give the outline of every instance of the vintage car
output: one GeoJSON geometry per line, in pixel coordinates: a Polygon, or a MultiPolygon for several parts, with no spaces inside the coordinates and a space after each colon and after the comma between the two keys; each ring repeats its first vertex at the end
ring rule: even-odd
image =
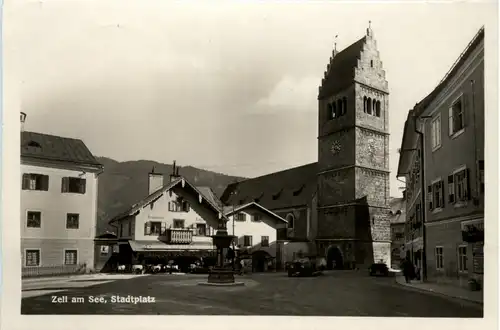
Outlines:
{"type": "Polygon", "coordinates": [[[321,275],[321,271],[318,271],[315,263],[308,258],[301,258],[303,259],[298,259],[289,264],[288,269],[288,277],[299,277],[316,276],[321,275]]]}
{"type": "Polygon", "coordinates": [[[386,263],[373,263],[369,268],[369,272],[370,276],[389,276],[389,269],[386,263]]]}

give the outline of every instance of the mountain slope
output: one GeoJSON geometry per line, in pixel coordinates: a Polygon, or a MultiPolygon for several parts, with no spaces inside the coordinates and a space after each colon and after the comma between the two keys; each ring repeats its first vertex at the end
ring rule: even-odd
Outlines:
{"type": "MultiPolygon", "coordinates": [[[[119,162],[109,158],[103,157],[97,157],[97,160],[104,165],[104,171],[99,177],[97,234],[103,233],[107,230],[116,231],[106,223],[113,217],[124,211],[133,204],[147,196],[148,192],[148,174],[154,166],[156,172],[163,173],[165,182],[168,182],[169,176],[172,172],[172,165],[146,160],[119,162]]],[[[179,168],[179,174],[197,186],[209,186],[220,197],[227,185],[238,180],[243,180],[244,178],[235,177],[200,169],[189,166],[179,168]]]]}

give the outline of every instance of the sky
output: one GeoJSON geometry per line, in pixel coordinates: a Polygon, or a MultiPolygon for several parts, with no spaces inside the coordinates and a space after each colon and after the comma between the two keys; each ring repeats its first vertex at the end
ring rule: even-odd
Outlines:
{"type": "Polygon", "coordinates": [[[389,84],[391,196],[400,196],[402,184],[396,180],[398,153],[407,112],[438,84],[477,32],[497,11],[495,2],[438,4],[408,3],[386,3],[274,2],[196,2],[104,0],[94,1],[45,1],[16,1],[4,7],[4,54],[9,58],[20,84],[20,110],[27,113],[26,130],[82,139],[96,156],[105,156],[120,161],[147,159],[170,164],[175,159],[180,166],[189,165],[231,175],[253,177],[317,161],[317,94],[337,34],[337,49],[341,50],[365,35],[370,20],[389,84]]]}

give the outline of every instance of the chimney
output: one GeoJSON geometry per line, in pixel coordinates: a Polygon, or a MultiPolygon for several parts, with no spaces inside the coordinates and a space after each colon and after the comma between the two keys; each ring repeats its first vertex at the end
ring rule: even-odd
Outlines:
{"type": "Polygon", "coordinates": [[[161,173],[155,172],[155,167],[153,167],[151,172],[149,174],[149,195],[150,195],[158,190],[163,187],[164,183],[163,174],[161,173]]]}
{"type": "Polygon", "coordinates": [[[172,174],[170,176],[170,182],[172,182],[179,178],[179,169],[176,165],[176,161],[174,159],[173,164],[172,174]]]}
{"type": "Polygon", "coordinates": [[[20,112],[21,133],[22,132],[24,131],[24,125],[26,120],[27,114],[23,112],[20,112]]]}

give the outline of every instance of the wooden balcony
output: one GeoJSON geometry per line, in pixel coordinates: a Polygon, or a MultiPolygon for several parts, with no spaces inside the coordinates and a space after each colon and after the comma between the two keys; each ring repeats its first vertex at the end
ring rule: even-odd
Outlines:
{"type": "Polygon", "coordinates": [[[193,238],[193,234],[192,230],[188,229],[166,229],[163,234],[162,236],[166,237],[166,242],[170,244],[189,244],[192,242],[193,238]]]}

